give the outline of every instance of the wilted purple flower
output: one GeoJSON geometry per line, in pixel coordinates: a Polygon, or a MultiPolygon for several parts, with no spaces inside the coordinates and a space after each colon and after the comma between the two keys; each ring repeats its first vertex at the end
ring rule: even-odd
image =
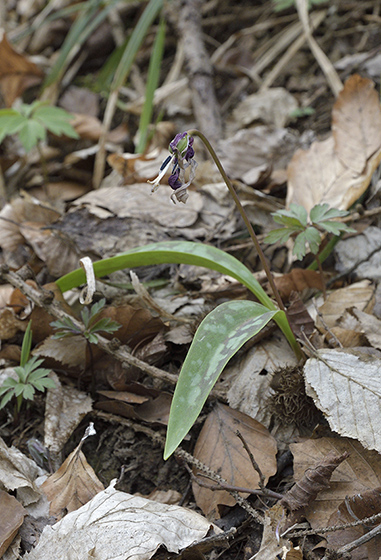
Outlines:
{"type": "Polygon", "coordinates": [[[172,202],[179,201],[185,203],[188,197],[187,188],[191,183],[195,176],[195,170],[197,166],[197,162],[193,159],[195,154],[193,147],[194,138],[188,135],[186,131],[176,135],[169,145],[170,156],[162,163],[158,177],[153,181],[148,181],[153,184],[152,193],[158,188],[161,180],[166,174],[171,166],[173,166],[171,174],[169,178],[168,183],[175,192],[171,196],[172,202]],[[188,181],[185,182],[185,171],[189,166],[190,169],[188,181]]]}

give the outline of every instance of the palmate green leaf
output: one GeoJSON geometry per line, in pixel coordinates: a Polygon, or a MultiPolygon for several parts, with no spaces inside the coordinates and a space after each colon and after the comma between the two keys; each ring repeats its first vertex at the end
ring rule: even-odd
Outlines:
{"type": "Polygon", "coordinates": [[[92,305],[90,309],[89,316],[90,321],[95,318],[98,313],[103,309],[106,303],[106,299],[104,298],[102,298],[102,299],[92,305]]]}
{"type": "Polygon", "coordinates": [[[35,391],[34,387],[30,384],[27,384],[26,386],[25,384],[22,393],[22,397],[25,399],[29,400],[33,400],[35,392],[35,391]]]}
{"type": "Polygon", "coordinates": [[[46,136],[46,130],[44,126],[39,122],[33,119],[25,120],[25,121],[22,127],[18,130],[19,139],[23,146],[26,152],[28,152],[41,140],[45,140],[46,136]]]}
{"type": "Polygon", "coordinates": [[[0,403],[0,409],[4,408],[9,401],[14,397],[14,393],[13,390],[9,390],[8,388],[8,391],[3,397],[0,403]]]}
{"type": "Polygon", "coordinates": [[[318,230],[313,227],[308,227],[305,231],[299,234],[296,238],[294,244],[293,252],[297,257],[300,261],[306,254],[306,245],[308,244],[312,253],[317,255],[319,248],[321,239],[318,230]]]}
{"type": "Polygon", "coordinates": [[[291,203],[289,210],[280,210],[272,214],[274,221],[285,225],[291,227],[295,227],[297,231],[297,229],[303,228],[307,226],[308,214],[304,207],[295,203],[291,203]]]}
{"type": "Polygon", "coordinates": [[[56,386],[53,380],[47,377],[41,379],[33,381],[33,386],[39,391],[44,392],[46,388],[55,388],[56,386]]]}
{"type": "Polygon", "coordinates": [[[13,109],[2,109],[0,112],[0,144],[7,135],[11,135],[17,133],[24,124],[26,120],[24,116],[17,111],[13,109]]]}
{"type": "Polygon", "coordinates": [[[285,243],[294,232],[295,230],[292,228],[281,228],[273,230],[265,237],[264,242],[267,243],[271,244],[279,242],[281,243],[285,243]]]}
{"type": "Polygon", "coordinates": [[[342,233],[354,233],[357,231],[356,230],[350,227],[345,224],[340,222],[330,221],[325,221],[327,222],[321,221],[318,225],[327,231],[327,232],[332,233],[335,235],[339,235],[342,233]]]}
{"type": "Polygon", "coordinates": [[[104,332],[111,333],[118,331],[122,325],[114,321],[107,317],[104,317],[98,321],[93,325],[90,328],[90,332],[93,333],[104,331],[104,332]]]}
{"type": "MultiPolygon", "coordinates": [[[[203,244],[185,241],[169,241],[146,245],[112,257],[98,261],[93,264],[95,276],[100,277],[108,275],[118,270],[140,266],[167,263],[190,264],[211,269],[233,277],[247,287],[265,307],[276,312],[277,307],[265,292],[250,270],[237,259],[231,255],[217,248],[203,244]]],[[[86,282],[85,272],[80,268],[60,278],[56,283],[62,292],[75,288],[86,282]]],[[[274,318],[294,350],[298,356],[300,351],[284,312],[274,318]]]]}
{"type": "Polygon", "coordinates": [[[173,399],[170,412],[164,456],[166,460],[176,449],[188,432],[197,418],[210,392],[228,361],[242,346],[246,342],[257,333],[273,318],[281,311],[270,311],[260,304],[248,301],[230,301],[222,304],[212,311],[202,322],[198,328],[180,373],[173,399]]]}

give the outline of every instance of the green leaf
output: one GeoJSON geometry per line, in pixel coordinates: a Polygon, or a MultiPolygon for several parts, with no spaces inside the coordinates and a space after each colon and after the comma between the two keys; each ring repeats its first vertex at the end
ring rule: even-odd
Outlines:
{"type": "Polygon", "coordinates": [[[29,400],[33,400],[35,392],[35,390],[33,386],[29,384],[24,386],[24,389],[22,393],[22,397],[25,399],[29,400]]]}
{"type": "Polygon", "coordinates": [[[119,330],[121,326],[119,323],[108,318],[102,318],[90,328],[90,332],[93,333],[104,331],[105,332],[110,333],[110,334],[119,330]]]}
{"type": "Polygon", "coordinates": [[[29,375],[28,380],[29,383],[33,383],[36,381],[48,376],[51,370],[44,368],[39,368],[34,371],[29,375]]]}
{"type": "Polygon", "coordinates": [[[17,383],[15,387],[14,388],[14,393],[16,397],[17,397],[22,394],[26,386],[24,383],[17,383]]]}
{"type": "MultiPolygon", "coordinates": [[[[277,310],[276,306],[263,289],[250,270],[233,256],[215,247],[199,243],[183,241],[168,241],[166,242],[156,243],[134,249],[113,257],[95,262],[93,266],[96,277],[101,277],[121,269],[148,265],[168,263],[191,264],[211,269],[233,277],[251,290],[260,302],[270,310],[277,310]]],[[[80,268],[60,278],[56,283],[62,292],[75,288],[86,282],[84,270],[80,268]]],[[[276,315],[275,320],[285,335],[294,351],[299,355],[300,351],[285,314],[276,315]]]]}
{"type": "Polygon", "coordinates": [[[13,109],[4,109],[0,111],[0,144],[7,135],[11,135],[17,133],[22,127],[26,121],[25,117],[23,116],[17,111],[13,109]]]}
{"type": "Polygon", "coordinates": [[[308,243],[312,253],[315,254],[318,252],[320,244],[320,235],[316,228],[310,227],[303,232],[298,235],[295,240],[293,252],[297,257],[300,261],[306,254],[306,244],[308,243]]]}
{"type": "Polygon", "coordinates": [[[41,378],[43,379],[36,380],[33,382],[33,386],[39,391],[44,392],[46,388],[55,388],[56,386],[53,380],[49,378],[41,378]]]}
{"type": "Polygon", "coordinates": [[[265,238],[263,242],[271,244],[279,242],[284,243],[285,243],[294,232],[294,229],[290,228],[278,228],[280,229],[276,229],[272,230],[265,238]]]}
{"type": "Polygon", "coordinates": [[[248,301],[230,301],[222,304],[212,311],[202,322],[197,330],[179,376],[172,402],[168,426],[164,456],[165,460],[173,453],[190,429],[197,418],[210,392],[228,361],[242,346],[246,342],[263,328],[276,314],[281,312],[271,311],[259,304],[248,301]]]}
{"type": "Polygon", "coordinates": [[[327,232],[332,233],[335,235],[339,235],[343,232],[351,233],[355,233],[357,231],[343,223],[339,222],[331,221],[327,221],[325,222],[323,221],[318,223],[319,226],[327,231],[327,232]]]}
{"type": "Polygon", "coordinates": [[[27,152],[31,150],[35,146],[36,146],[39,140],[45,140],[46,136],[46,130],[42,124],[35,120],[31,119],[25,121],[22,127],[18,132],[20,141],[24,147],[27,152]]]}
{"type": "Polygon", "coordinates": [[[31,327],[32,325],[30,320],[29,322],[24,335],[23,340],[21,351],[20,366],[23,367],[27,362],[29,358],[32,342],[32,334],[31,327]]]}
{"type": "Polygon", "coordinates": [[[93,304],[90,309],[90,313],[89,318],[90,316],[90,320],[94,318],[104,307],[106,303],[106,299],[104,298],[101,299],[101,300],[93,304]]]}
{"type": "Polygon", "coordinates": [[[10,390],[3,396],[3,397],[0,403],[0,409],[4,408],[7,403],[14,397],[14,392],[10,390]]]}
{"type": "Polygon", "coordinates": [[[307,226],[308,214],[304,207],[295,203],[291,203],[289,210],[280,210],[272,214],[274,221],[285,225],[290,227],[294,227],[298,229],[302,228],[303,229],[307,226]]]}
{"type": "Polygon", "coordinates": [[[98,343],[98,339],[97,335],[89,332],[87,333],[85,333],[85,335],[88,340],[91,344],[96,344],[98,343]]]}
{"type": "Polygon", "coordinates": [[[17,385],[18,381],[10,377],[9,377],[5,379],[1,387],[0,388],[0,395],[5,393],[6,392],[10,389],[12,389],[17,385]]]}
{"type": "Polygon", "coordinates": [[[321,222],[321,221],[325,221],[334,218],[347,216],[349,212],[343,210],[339,210],[335,208],[330,208],[328,203],[318,204],[313,207],[310,212],[310,218],[311,222],[317,224],[321,222]]]}

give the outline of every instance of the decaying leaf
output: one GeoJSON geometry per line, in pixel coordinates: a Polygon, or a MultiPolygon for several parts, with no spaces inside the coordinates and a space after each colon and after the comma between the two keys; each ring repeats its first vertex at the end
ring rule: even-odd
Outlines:
{"type": "Polygon", "coordinates": [[[49,450],[52,456],[53,461],[57,458],[63,447],[77,426],[88,412],[92,411],[92,400],[90,396],[72,387],[61,385],[58,376],[53,373],[50,377],[55,381],[56,387],[48,390],[46,399],[44,444],[49,450]]]}
{"type": "Polygon", "coordinates": [[[350,456],[335,469],[332,475],[329,488],[320,492],[313,503],[304,510],[304,514],[313,528],[326,526],[332,513],[337,510],[341,503],[349,496],[360,494],[369,489],[377,488],[381,483],[381,466],[380,457],[377,452],[364,449],[360,443],[353,439],[341,437],[333,438],[324,437],[315,439],[311,437],[300,443],[293,443],[290,447],[294,457],[294,479],[298,480],[302,478],[305,472],[315,464],[317,460],[321,460],[330,453],[339,456],[347,452],[350,456]]]}
{"type": "Polygon", "coordinates": [[[379,100],[372,81],[354,74],[346,81],[344,89],[340,93],[332,111],[333,135],[323,141],[314,142],[308,150],[298,150],[294,155],[288,169],[288,183],[287,206],[292,202],[301,205],[309,212],[316,203],[327,203],[332,207],[347,210],[367,189],[374,171],[379,165],[381,158],[381,110],[379,100]]]}
{"type": "Polygon", "coordinates": [[[204,537],[212,525],[199,514],[179,506],[163,504],[117,491],[112,486],[96,495],[91,501],[79,509],[68,514],[56,524],[45,528],[35,549],[25,556],[25,560],[48,560],[68,557],[68,550],[75,551],[78,558],[86,558],[96,555],[98,560],[123,560],[127,558],[137,560],[149,560],[160,546],[164,545],[169,552],[177,552],[204,537]]]}
{"type": "Polygon", "coordinates": [[[260,549],[255,556],[255,560],[271,560],[279,557],[283,558],[283,553],[291,548],[291,543],[285,538],[280,537],[280,532],[286,518],[286,512],[283,506],[279,502],[265,511],[265,518],[264,527],[260,549]]]}
{"type": "Polygon", "coordinates": [[[297,481],[293,487],[285,494],[280,503],[291,511],[297,510],[305,507],[309,505],[313,502],[320,491],[329,487],[329,482],[332,474],[339,464],[348,457],[348,452],[338,456],[333,451],[326,456],[316,465],[310,468],[306,471],[301,479],[297,481]]]}
{"type": "Polygon", "coordinates": [[[360,234],[340,241],[335,248],[336,260],[336,268],[340,274],[345,274],[353,271],[358,279],[365,278],[380,282],[381,278],[381,228],[374,226],[369,226],[360,234]]]}
{"type": "Polygon", "coordinates": [[[381,321],[374,316],[368,313],[363,312],[358,309],[354,309],[350,312],[358,319],[359,323],[358,327],[368,340],[373,347],[381,350],[381,321]]]}
{"type": "Polygon", "coordinates": [[[41,494],[35,483],[36,478],[43,472],[32,459],[28,458],[24,454],[14,447],[9,448],[0,437],[0,479],[2,486],[11,491],[17,490],[17,496],[20,502],[25,506],[38,501],[41,494]]]}
{"type": "MultiPolygon", "coordinates": [[[[332,514],[329,520],[328,526],[341,525],[351,523],[355,520],[360,520],[372,516],[381,512],[381,486],[346,498],[340,505],[338,509],[332,514]]],[[[328,533],[326,537],[329,548],[335,550],[359,538],[377,525],[380,521],[373,523],[368,522],[365,526],[360,524],[358,526],[339,531],[328,533]]],[[[351,560],[379,560],[379,555],[381,548],[381,536],[379,535],[363,545],[358,547],[351,552],[351,560]]]]}
{"type": "MultiPolygon", "coordinates": [[[[244,438],[267,481],[276,471],[276,458],[277,446],[275,440],[263,425],[246,415],[221,404],[217,404],[213,411],[209,414],[197,441],[194,453],[195,457],[220,474],[231,485],[255,489],[258,487],[259,476],[252,465],[249,457],[236,433],[237,429],[244,438]]],[[[198,485],[195,481],[192,486],[197,504],[207,516],[214,510],[218,512],[218,504],[235,505],[235,499],[225,491],[212,491],[198,485]]]]}
{"type": "Polygon", "coordinates": [[[366,448],[381,451],[381,379],[380,375],[381,367],[381,358],[368,355],[359,351],[352,351],[348,349],[342,350],[318,350],[316,358],[309,358],[304,367],[307,394],[313,398],[316,405],[324,414],[333,430],[341,435],[358,439],[366,448]]]}
{"type": "Polygon", "coordinates": [[[323,287],[321,276],[318,272],[310,270],[306,270],[299,268],[295,268],[291,272],[278,277],[275,280],[276,285],[282,297],[283,301],[288,301],[292,292],[305,292],[312,289],[315,290],[322,291],[323,287]]]}
{"type": "Polygon", "coordinates": [[[0,509],[1,513],[0,536],[0,557],[1,559],[16,535],[19,528],[23,524],[24,517],[27,513],[21,504],[12,496],[3,490],[0,490],[0,509]]]}
{"type": "Polygon", "coordinates": [[[11,107],[14,101],[28,88],[41,83],[44,74],[40,68],[26,57],[20,53],[16,52],[8,40],[4,29],[0,29],[0,87],[6,106],[11,107]]]}
{"type": "MultiPolygon", "coordinates": [[[[319,307],[319,312],[323,315],[324,323],[330,328],[336,326],[340,318],[348,308],[355,308],[369,313],[373,308],[374,302],[374,288],[369,280],[364,280],[350,285],[344,288],[338,289],[329,294],[323,305],[319,307]]],[[[324,331],[324,327],[318,317],[316,325],[324,331]]]]}
{"type": "Polygon", "coordinates": [[[43,483],[41,487],[47,496],[50,502],[50,514],[59,519],[67,512],[75,511],[91,500],[95,495],[104,490],[102,483],[100,482],[91,466],[88,463],[85,456],[81,450],[82,444],[82,440],[74,451],[70,454],[58,470],[53,474],[43,483]]]}

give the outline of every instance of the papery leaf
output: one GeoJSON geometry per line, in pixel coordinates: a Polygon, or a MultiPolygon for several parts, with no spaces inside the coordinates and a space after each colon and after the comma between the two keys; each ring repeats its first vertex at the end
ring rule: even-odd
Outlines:
{"type": "Polygon", "coordinates": [[[338,457],[335,452],[331,452],[321,461],[315,466],[307,470],[302,478],[285,494],[280,503],[292,511],[308,506],[316,497],[319,492],[329,487],[329,481],[332,474],[339,464],[343,462],[349,455],[347,451],[338,457]]]}
{"type": "Polygon", "coordinates": [[[212,311],[201,323],[195,335],[179,376],[173,399],[170,413],[164,457],[166,459],[173,453],[190,429],[197,418],[210,392],[228,361],[242,346],[246,342],[257,333],[279,312],[271,311],[259,304],[248,301],[230,301],[222,304],[212,311]]]}

